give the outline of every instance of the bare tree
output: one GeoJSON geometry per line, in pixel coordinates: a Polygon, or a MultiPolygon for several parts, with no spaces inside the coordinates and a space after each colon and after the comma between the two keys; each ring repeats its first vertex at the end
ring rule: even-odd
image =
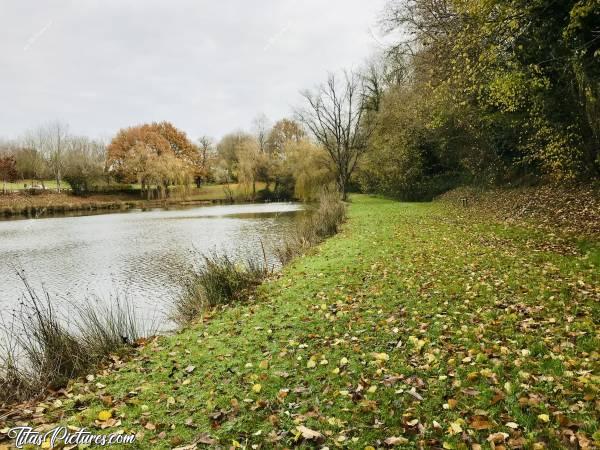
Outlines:
{"type": "Polygon", "coordinates": [[[61,183],[65,168],[65,156],[69,144],[68,125],[58,121],[49,124],[45,127],[46,135],[46,152],[49,164],[57,184],[57,191],[61,192],[61,183]]]}
{"type": "Polygon", "coordinates": [[[200,164],[202,168],[206,168],[208,160],[211,154],[214,150],[214,139],[208,136],[203,136],[198,139],[199,150],[200,164]]]}
{"type": "Polygon", "coordinates": [[[339,82],[335,75],[330,74],[327,83],[321,85],[314,91],[305,91],[301,93],[308,103],[308,107],[298,110],[296,114],[299,120],[303,122],[319,143],[324,147],[335,166],[337,183],[344,199],[347,199],[347,189],[350,178],[355,169],[360,158],[367,149],[367,142],[373,127],[373,121],[363,121],[366,109],[364,103],[364,89],[361,77],[353,72],[344,72],[343,80],[339,82]]]}
{"type": "MultiPolygon", "coordinates": [[[[56,181],[57,189],[60,193],[62,179],[65,169],[65,157],[69,147],[69,142],[68,125],[58,121],[56,121],[27,132],[23,141],[24,146],[29,149],[33,150],[43,158],[45,164],[56,181]]],[[[38,161],[32,160],[31,163],[37,165],[38,161]]],[[[32,171],[36,172],[39,170],[35,169],[32,171]]]]}
{"type": "Polygon", "coordinates": [[[35,181],[39,181],[45,190],[45,180],[49,173],[49,169],[45,151],[46,141],[46,134],[43,127],[39,127],[34,129],[27,131],[22,139],[22,143],[23,149],[20,153],[18,160],[18,167],[23,176],[28,175],[32,178],[32,186],[35,181]]]}
{"type": "Polygon", "coordinates": [[[260,152],[262,153],[266,152],[267,142],[270,130],[270,121],[264,113],[260,113],[253,121],[253,131],[257,141],[259,145],[260,152]]]}
{"type": "Polygon", "coordinates": [[[90,139],[84,136],[71,136],[68,141],[68,147],[63,157],[63,170],[62,177],[70,186],[73,193],[77,195],[87,193],[94,185],[98,185],[102,180],[105,174],[106,146],[103,142],[90,139]]]}

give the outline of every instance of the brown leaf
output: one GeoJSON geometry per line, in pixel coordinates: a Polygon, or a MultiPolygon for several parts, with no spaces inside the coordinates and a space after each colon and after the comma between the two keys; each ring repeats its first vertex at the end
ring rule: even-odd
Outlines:
{"type": "Polygon", "coordinates": [[[301,433],[302,437],[307,440],[313,440],[318,442],[324,439],[324,436],[319,432],[310,429],[304,426],[300,425],[296,427],[297,431],[301,433]]]}
{"type": "Polygon", "coordinates": [[[393,446],[404,445],[408,443],[408,439],[401,437],[400,437],[393,436],[386,439],[385,439],[384,443],[389,446],[393,446]]]}
{"type": "Polygon", "coordinates": [[[390,387],[396,384],[400,381],[404,379],[404,376],[400,375],[401,376],[391,376],[387,377],[383,380],[383,384],[388,387],[390,387]]]}
{"type": "Polygon", "coordinates": [[[505,396],[503,392],[502,394],[502,391],[497,390],[495,394],[492,398],[491,400],[491,404],[494,405],[501,401],[505,399],[505,396]]]}
{"type": "Polygon", "coordinates": [[[191,443],[191,444],[173,449],[174,450],[194,450],[196,449],[198,444],[211,445],[216,445],[217,443],[218,442],[214,439],[210,437],[210,435],[204,433],[200,435],[191,443]]]}
{"type": "Polygon", "coordinates": [[[499,433],[494,433],[488,436],[487,441],[491,442],[496,444],[504,442],[509,436],[507,433],[501,432],[497,432],[499,433]]]}
{"type": "Polygon", "coordinates": [[[486,417],[482,416],[474,416],[470,424],[470,428],[477,430],[482,430],[491,429],[493,425],[486,417]]]}

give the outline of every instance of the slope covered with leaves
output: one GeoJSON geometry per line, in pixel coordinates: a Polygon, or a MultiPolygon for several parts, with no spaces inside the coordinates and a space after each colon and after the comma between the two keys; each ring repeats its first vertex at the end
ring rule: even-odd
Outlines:
{"type": "Polygon", "coordinates": [[[66,395],[8,417],[7,426],[19,421],[49,427],[53,423],[138,433],[137,448],[206,447],[282,448],[295,446],[364,449],[392,447],[409,448],[592,448],[598,444],[598,317],[600,249],[597,242],[574,242],[575,254],[554,253],[549,246],[531,247],[530,242],[544,243],[553,238],[544,233],[454,217],[438,204],[405,204],[365,197],[354,197],[344,231],[286,268],[278,278],[263,285],[251,303],[221,310],[180,334],[148,342],[135,360],[125,363],[115,362],[115,369],[72,385],[66,395]]]}
{"type": "Polygon", "coordinates": [[[457,213],[463,215],[471,215],[476,214],[494,218],[500,221],[514,224],[531,226],[552,232],[559,231],[565,234],[579,236],[597,240],[600,236],[600,183],[589,183],[578,185],[544,184],[546,185],[515,188],[501,187],[490,189],[479,189],[472,187],[461,187],[447,192],[439,197],[438,201],[460,208],[457,213]],[[462,207],[463,198],[467,200],[468,204],[466,209],[462,207]]]}

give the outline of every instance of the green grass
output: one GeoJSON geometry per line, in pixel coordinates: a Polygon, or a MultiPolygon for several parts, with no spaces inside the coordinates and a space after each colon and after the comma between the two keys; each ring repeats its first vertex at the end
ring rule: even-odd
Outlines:
{"type": "MultiPolygon", "coordinates": [[[[24,184],[28,184],[27,185],[29,189],[32,185],[42,185],[41,181],[36,181],[32,182],[29,178],[24,181],[20,180],[16,182],[12,183],[6,183],[6,190],[25,190],[24,184]]],[[[44,180],[44,186],[48,189],[56,189],[57,185],[56,180],[44,180]]],[[[64,180],[61,184],[61,188],[69,188],[69,186],[64,180]]],[[[3,184],[0,180],[0,190],[3,186],[3,184]]]]}
{"type": "Polygon", "coordinates": [[[320,446],[351,448],[385,447],[384,440],[394,436],[408,440],[401,447],[470,448],[473,442],[489,449],[488,436],[501,432],[507,447],[542,448],[566,448],[560,437],[572,432],[575,440],[598,440],[598,337],[599,299],[598,242],[588,242],[573,255],[545,250],[555,237],[528,230],[457,217],[438,204],[407,204],[356,195],[349,209],[349,220],[343,231],[285,269],[279,278],[264,284],[253,303],[226,308],[174,336],[159,338],[117,372],[98,376],[91,382],[74,384],[61,404],[48,404],[44,420],[99,429],[98,412],[110,409],[117,423],[102,432],[121,430],[139,433],[138,448],[168,448],[186,445],[205,432],[225,447],[235,445],[260,448],[313,446],[296,431],[302,425],[323,434],[320,446]]]}
{"type": "MultiPolygon", "coordinates": [[[[207,184],[198,189],[194,185],[190,185],[190,197],[196,200],[221,200],[227,198],[224,187],[226,185],[214,184],[207,184]]],[[[246,187],[233,182],[230,186],[234,196],[246,195],[251,193],[251,187],[246,187]]],[[[12,183],[6,183],[6,189],[11,191],[16,190],[23,190],[26,183],[29,189],[32,185],[32,180],[25,180],[12,183]]],[[[47,189],[56,189],[57,185],[56,180],[45,180],[44,184],[47,189]]],[[[265,188],[265,182],[257,182],[256,189],[258,191],[265,188]]],[[[132,189],[137,190],[141,189],[141,185],[136,183],[130,184],[132,189]]],[[[61,188],[68,189],[69,185],[64,180],[61,184],[61,188]]],[[[4,185],[0,180],[0,191],[4,185]]],[[[41,185],[41,182],[37,181],[33,184],[41,185]]]]}
{"type": "MultiPolygon", "coordinates": [[[[193,188],[189,195],[190,199],[199,201],[206,200],[227,200],[225,185],[216,184],[214,185],[205,185],[198,189],[193,188]]],[[[242,196],[247,196],[251,193],[251,189],[238,184],[231,184],[230,187],[235,198],[242,196]]],[[[266,184],[261,182],[256,185],[257,192],[260,190],[265,188],[266,184]]]]}

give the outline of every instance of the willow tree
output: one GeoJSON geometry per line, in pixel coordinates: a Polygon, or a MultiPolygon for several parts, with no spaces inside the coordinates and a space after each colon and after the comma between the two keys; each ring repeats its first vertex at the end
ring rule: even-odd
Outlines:
{"type": "Polygon", "coordinates": [[[155,186],[160,196],[168,195],[168,185],[189,185],[192,176],[199,166],[199,154],[197,149],[187,137],[185,133],[179,130],[168,122],[161,122],[132,127],[119,131],[108,147],[107,154],[107,164],[109,171],[122,180],[139,182],[142,187],[142,195],[150,192],[150,187],[155,186]]]}

